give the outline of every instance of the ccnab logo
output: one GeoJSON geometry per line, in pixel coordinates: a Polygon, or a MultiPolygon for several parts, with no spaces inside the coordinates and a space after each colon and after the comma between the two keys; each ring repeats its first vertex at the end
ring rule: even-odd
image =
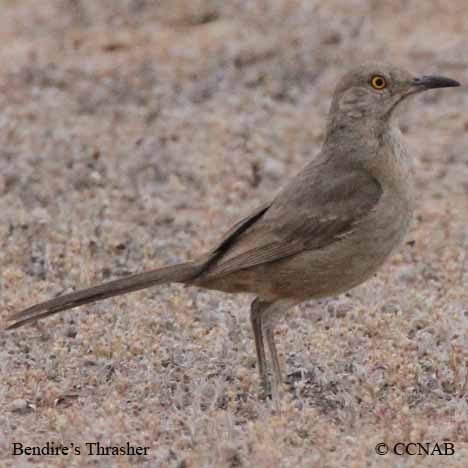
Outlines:
{"type": "Polygon", "coordinates": [[[429,442],[425,443],[405,443],[401,442],[395,444],[393,448],[393,452],[397,455],[411,455],[409,456],[418,455],[427,455],[431,456],[438,455],[446,456],[449,455],[453,455],[455,452],[454,444],[449,442],[437,443],[433,443],[429,442]]]}

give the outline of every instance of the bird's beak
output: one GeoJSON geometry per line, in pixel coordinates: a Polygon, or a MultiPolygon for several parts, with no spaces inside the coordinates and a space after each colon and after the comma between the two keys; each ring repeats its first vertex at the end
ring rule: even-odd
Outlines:
{"type": "Polygon", "coordinates": [[[459,82],[452,79],[441,76],[425,76],[414,79],[411,87],[413,92],[423,91],[429,89],[451,87],[456,87],[461,86],[459,82]]]}

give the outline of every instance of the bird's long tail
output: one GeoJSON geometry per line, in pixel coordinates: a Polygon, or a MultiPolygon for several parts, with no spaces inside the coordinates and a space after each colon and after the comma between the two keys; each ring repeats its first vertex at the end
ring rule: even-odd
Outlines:
{"type": "Polygon", "coordinates": [[[87,289],[82,290],[61,296],[33,306],[12,315],[7,319],[14,322],[6,328],[11,329],[20,327],[28,323],[62,311],[122,294],[147,288],[159,284],[175,282],[186,283],[198,276],[203,268],[203,265],[187,262],[125,277],[87,289]]]}

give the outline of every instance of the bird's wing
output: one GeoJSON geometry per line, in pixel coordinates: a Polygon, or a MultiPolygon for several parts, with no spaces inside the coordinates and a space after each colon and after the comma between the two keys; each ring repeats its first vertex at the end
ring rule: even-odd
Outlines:
{"type": "Polygon", "coordinates": [[[233,227],[214,250],[203,275],[207,279],[213,279],[261,264],[275,261],[308,250],[320,249],[346,236],[362,218],[366,217],[375,207],[382,194],[382,189],[378,181],[365,171],[355,168],[335,167],[330,171],[328,166],[310,164],[268,205],[264,205],[233,227]]]}
{"type": "Polygon", "coordinates": [[[273,202],[270,201],[254,209],[251,213],[234,224],[223,236],[216,247],[209,254],[215,254],[226,251],[230,245],[240,234],[246,230],[261,218],[269,208],[273,202]]]}

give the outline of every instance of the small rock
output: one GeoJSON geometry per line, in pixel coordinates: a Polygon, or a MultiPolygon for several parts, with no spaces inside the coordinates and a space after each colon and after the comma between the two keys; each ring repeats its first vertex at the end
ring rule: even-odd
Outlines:
{"type": "Polygon", "coordinates": [[[90,180],[96,183],[100,183],[102,180],[102,178],[99,172],[95,171],[92,171],[90,175],[90,180]]]}
{"type": "Polygon", "coordinates": [[[352,305],[348,303],[342,303],[337,306],[335,310],[335,314],[337,318],[344,318],[348,312],[352,309],[352,305]]]}
{"type": "Polygon", "coordinates": [[[327,312],[330,314],[334,314],[336,318],[344,318],[348,312],[352,309],[352,304],[348,303],[344,303],[334,304],[332,303],[327,305],[327,312]]]}
{"type": "Polygon", "coordinates": [[[229,446],[225,446],[220,448],[220,454],[226,465],[227,466],[233,467],[237,466],[241,466],[242,464],[241,458],[239,452],[235,447],[229,446]]]}
{"type": "Polygon", "coordinates": [[[14,412],[22,413],[28,410],[29,406],[27,401],[23,399],[15,399],[11,404],[11,411],[14,412]]]}
{"type": "Polygon", "coordinates": [[[71,326],[69,326],[65,331],[65,336],[71,338],[75,338],[77,335],[77,331],[75,327],[71,326]]]}
{"type": "Polygon", "coordinates": [[[422,274],[424,279],[427,280],[431,280],[438,281],[439,278],[438,273],[436,269],[430,266],[425,266],[423,269],[422,274]]]}
{"type": "Polygon", "coordinates": [[[284,173],[284,166],[283,162],[276,159],[272,157],[266,157],[262,163],[263,167],[263,171],[265,175],[274,179],[279,179],[284,173]]]}
{"type": "Polygon", "coordinates": [[[51,380],[55,380],[57,378],[58,374],[56,370],[57,369],[49,369],[46,374],[48,379],[51,380]]]}
{"type": "Polygon", "coordinates": [[[399,308],[398,304],[393,303],[389,302],[391,303],[387,303],[382,306],[381,311],[384,313],[395,314],[395,315],[399,312],[400,308],[399,308]]]}
{"type": "Polygon", "coordinates": [[[399,279],[407,283],[411,283],[415,281],[417,277],[417,272],[415,267],[413,266],[409,266],[402,269],[399,275],[399,279]]]}
{"type": "Polygon", "coordinates": [[[34,208],[31,213],[31,218],[35,220],[37,223],[45,225],[45,224],[49,224],[51,220],[51,218],[47,210],[43,208],[40,207],[34,208]]]}

